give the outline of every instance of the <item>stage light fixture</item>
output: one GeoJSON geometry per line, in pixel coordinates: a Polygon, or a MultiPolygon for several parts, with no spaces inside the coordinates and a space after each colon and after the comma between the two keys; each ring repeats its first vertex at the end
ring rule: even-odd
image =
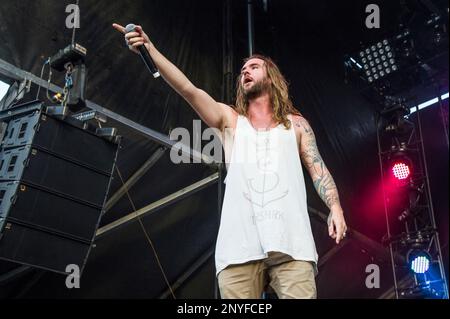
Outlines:
{"type": "Polygon", "coordinates": [[[414,170],[412,160],[408,155],[405,149],[401,146],[400,148],[393,147],[393,152],[390,156],[388,164],[389,170],[390,175],[393,182],[397,187],[402,187],[411,184],[413,171],[414,170]]]}
{"type": "Polygon", "coordinates": [[[395,57],[389,40],[385,39],[379,42],[364,49],[359,52],[359,56],[354,63],[361,65],[363,70],[366,71],[363,74],[363,78],[370,83],[374,82],[385,77],[398,69],[395,57]]]}
{"type": "Polygon", "coordinates": [[[400,181],[407,179],[410,175],[411,172],[409,167],[409,163],[402,161],[398,161],[394,163],[392,167],[392,171],[395,178],[400,181]]]}
{"type": "Polygon", "coordinates": [[[430,268],[431,263],[432,259],[429,253],[424,250],[416,249],[412,249],[408,252],[407,257],[408,265],[410,270],[411,270],[416,274],[423,274],[427,272],[430,268]]]}

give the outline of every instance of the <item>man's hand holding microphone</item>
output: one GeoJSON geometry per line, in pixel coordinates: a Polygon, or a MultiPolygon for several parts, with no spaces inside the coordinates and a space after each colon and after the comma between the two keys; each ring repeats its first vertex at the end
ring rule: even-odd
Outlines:
{"type": "Polygon", "coordinates": [[[125,40],[126,44],[130,50],[138,54],[140,54],[144,62],[152,74],[155,79],[160,76],[158,70],[149,53],[153,45],[148,37],[143,30],[141,26],[129,24],[125,27],[115,23],[112,26],[117,30],[125,35],[125,40]]]}

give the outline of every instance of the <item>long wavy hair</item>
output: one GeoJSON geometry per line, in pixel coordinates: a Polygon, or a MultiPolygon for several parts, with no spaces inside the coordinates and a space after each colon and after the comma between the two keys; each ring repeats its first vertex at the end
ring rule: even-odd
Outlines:
{"type": "MultiPolygon", "coordinates": [[[[271,104],[273,111],[273,118],[276,123],[283,124],[287,130],[292,125],[287,117],[288,114],[293,114],[302,116],[300,112],[294,107],[288,92],[288,83],[275,63],[270,58],[256,54],[244,59],[244,64],[251,59],[257,58],[263,60],[266,71],[266,77],[271,81],[269,93],[271,104]]],[[[249,101],[245,95],[241,80],[242,74],[240,74],[237,79],[237,89],[235,110],[241,115],[247,116],[248,114],[249,101]]]]}

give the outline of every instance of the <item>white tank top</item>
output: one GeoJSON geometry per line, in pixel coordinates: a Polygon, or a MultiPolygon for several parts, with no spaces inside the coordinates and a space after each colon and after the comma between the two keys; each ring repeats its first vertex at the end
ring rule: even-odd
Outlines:
{"type": "Polygon", "coordinates": [[[314,262],[316,271],[318,257],[311,229],[310,221],[307,209],[307,199],[304,178],[299,155],[295,133],[292,122],[289,131],[281,124],[267,131],[256,131],[246,117],[238,115],[233,143],[225,143],[225,152],[228,171],[225,181],[226,187],[222,209],[220,226],[216,246],[216,274],[229,265],[267,258],[269,252],[279,252],[289,255],[294,259],[314,262]]]}

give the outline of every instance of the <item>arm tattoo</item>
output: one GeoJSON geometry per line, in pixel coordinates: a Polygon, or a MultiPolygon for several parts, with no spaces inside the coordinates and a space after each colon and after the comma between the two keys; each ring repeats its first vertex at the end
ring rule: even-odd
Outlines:
{"type": "Polygon", "coordinates": [[[315,136],[309,124],[303,119],[299,119],[294,122],[296,127],[301,128],[302,132],[301,152],[300,156],[305,166],[310,174],[315,188],[321,198],[330,209],[335,204],[340,204],[336,185],[321,156],[317,147],[315,136]]]}

